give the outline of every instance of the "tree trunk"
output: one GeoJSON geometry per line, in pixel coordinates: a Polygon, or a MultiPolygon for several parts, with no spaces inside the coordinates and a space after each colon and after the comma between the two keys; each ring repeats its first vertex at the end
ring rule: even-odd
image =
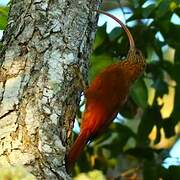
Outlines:
{"type": "Polygon", "coordinates": [[[25,0],[19,1],[13,0],[9,15],[8,25],[3,36],[3,48],[0,53],[0,166],[18,165],[22,165],[28,169],[37,179],[68,179],[64,164],[64,156],[66,151],[67,133],[72,127],[79,101],[82,88],[82,83],[79,74],[82,74],[83,79],[87,80],[87,75],[88,59],[95,33],[96,21],[95,14],[93,10],[97,8],[97,4],[99,0],[63,0],[56,1],[46,0],[25,0]]]}

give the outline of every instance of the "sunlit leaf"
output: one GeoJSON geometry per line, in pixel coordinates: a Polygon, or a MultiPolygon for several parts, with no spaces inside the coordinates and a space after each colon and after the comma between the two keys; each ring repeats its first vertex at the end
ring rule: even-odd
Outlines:
{"type": "Polygon", "coordinates": [[[9,8],[8,7],[0,6],[0,30],[4,30],[7,24],[7,19],[9,8]]]}

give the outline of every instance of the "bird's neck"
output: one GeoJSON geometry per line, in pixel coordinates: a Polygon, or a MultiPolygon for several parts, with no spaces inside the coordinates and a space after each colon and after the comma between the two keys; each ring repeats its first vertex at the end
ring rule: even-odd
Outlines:
{"type": "Polygon", "coordinates": [[[124,73],[126,74],[127,80],[129,80],[130,84],[131,83],[137,79],[141,74],[143,72],[142,67],[140,63],[134,63],[128,60],[125,60],[121,62],[121,67],[124,73]]]}

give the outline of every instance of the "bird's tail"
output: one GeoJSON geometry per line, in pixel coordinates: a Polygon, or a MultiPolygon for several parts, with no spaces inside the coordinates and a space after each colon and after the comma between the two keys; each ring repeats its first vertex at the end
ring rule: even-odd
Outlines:
{"type": "Polygon", "coordinates": [[[81,133],[79,135],[72,146],[68,152],[66,156],[66,168],[68,172],[71,171],[71,170],[73,167],[76,161],[80,155],[89,138],[89,132],[88,130],[86,131],[79,132],[81,133]]]}

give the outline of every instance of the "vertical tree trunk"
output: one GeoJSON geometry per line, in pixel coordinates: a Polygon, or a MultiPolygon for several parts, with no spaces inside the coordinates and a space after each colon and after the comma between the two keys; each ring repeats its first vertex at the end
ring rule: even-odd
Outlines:
{"type": "Polygon", "coordinates": [[[92,40],[94,39],[96,18],[93,9],[96,9],[98,0],[63,0],[56,1],[48,0],[25,0],[19,1],[13,0],[9,16],[8,25],[3,37],[3,48],[0,54],[0,166],[11,165],[23,165],[39,179],[68,179],[64,164],[64,157],[66,149],[67,130],[71,128],[79,101],[80,93],[82,89],[81,82],[79,75],[81,73],[86,80],[88,59],[91,48],[92,40]]]}

